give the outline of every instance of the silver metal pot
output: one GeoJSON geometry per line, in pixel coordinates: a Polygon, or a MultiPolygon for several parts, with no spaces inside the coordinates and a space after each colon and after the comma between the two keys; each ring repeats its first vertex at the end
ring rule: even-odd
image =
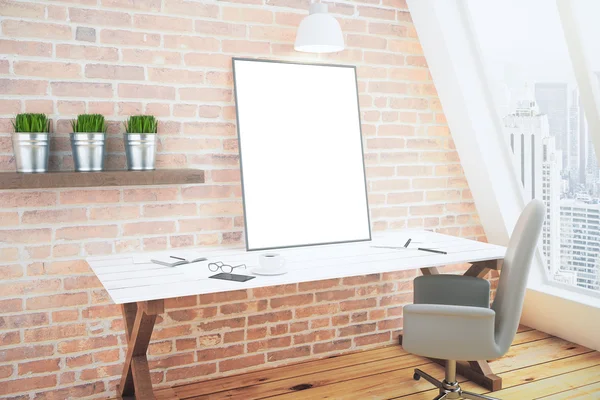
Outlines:
{"type": "Polygon", "coordinates": [[[124,135],[125,149],[126,153],[128,170],[154,170],[155,168],[156,140],[157,134],[148,134],[126,133],[124,135]]]}
{"type": "Polygon", "coordinates": [[[79,172],[102,171],[104,167],[105,143],[105,134],[101,133],[71,133],[70,138],[75,167],[75,171],[79,172]]]}
{"type": "Polygon", "coordinates": [[[16,162],[17,172],[34,173],[40,173],[47,172],[48,168],[49,152],[49,139],[50,135],[47,133],[13,133],[12,138],[13,148],[16,162]]]}

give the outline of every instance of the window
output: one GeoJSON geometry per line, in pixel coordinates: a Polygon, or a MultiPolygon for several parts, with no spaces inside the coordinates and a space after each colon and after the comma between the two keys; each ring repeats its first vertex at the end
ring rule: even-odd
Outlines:
{"type": "MultiPolygon", "coordinates": [[[[525,202],[535,197],[546,204],[546,215],[540,243],[548,278],[552,281],[600,293],[600,172],[585,112],[556,2],[545,0],[511,0],[495,1],[465,0],[467,10],[496,111],[501,121],[507,150],[511,155],[516,174],[514,178],[520,180],[525,202]],[[508,21],[511,29],[505,29],[508,21]]],[[[574,14],[580,24],[583,47],[598,85],[600,81],[600,54],[597,50],[597,39],[600,35],[600,27],[596,20],[600,12],[600,3],[596,0],[577,0],[574,14]]]]}

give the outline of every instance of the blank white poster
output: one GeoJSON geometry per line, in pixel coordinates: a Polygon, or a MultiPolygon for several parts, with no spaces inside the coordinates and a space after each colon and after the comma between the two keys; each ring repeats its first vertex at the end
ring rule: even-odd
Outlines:
{"type": "Polygon", "coordinates": [[[245,217],[246,245],[248,250],[254,250],[367,240],[371,240],[355,69],[355,67],[287,63],[256,60],[234,59],[234,76],[245,217]]]}

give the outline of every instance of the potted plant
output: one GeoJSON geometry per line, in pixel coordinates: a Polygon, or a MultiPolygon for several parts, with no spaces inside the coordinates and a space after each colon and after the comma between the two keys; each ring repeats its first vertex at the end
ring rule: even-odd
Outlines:
{"type": "Polygon", "coordinates": [[[155,164],[157,121],[154,116],[144,115],[130,116],[126,124],[126,132],[124,138],[128,170],[151,170],[155,169],[155,164]]]}
{"type": "Polygon", "coordinates": [[[75,170],[79,172],[102,171],[104,167],[105,143],[106,124],[103,116],[98,114],[83,114],[78,116],[77,119],[72,121],[73,134],[71,132],[71,144],[75,167],[75,170]]]}
{"type": "Polygon", "coordinates": [[[49,156],[49,120],[45,114],[40,114],[29,113],[25,114],[18,114],[13,122],[14,132],[12,136],[12,140],[17,169],[18,172],[35,173],[47,172],[49,156]]]}

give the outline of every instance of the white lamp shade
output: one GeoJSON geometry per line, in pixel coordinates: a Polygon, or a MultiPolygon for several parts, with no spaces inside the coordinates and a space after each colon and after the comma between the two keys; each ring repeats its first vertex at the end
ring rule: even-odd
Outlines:
{"type": "Polygon", "coordinates": [[[318,53],[330,53],[344,50],[344,40],[340,24],[335,18],[327,13],[327,5],[322,3],[314,3],[310,5],[309,15],[302,20],[298,28],[296,39],[294,47],[296,51],[318,53]]]}

